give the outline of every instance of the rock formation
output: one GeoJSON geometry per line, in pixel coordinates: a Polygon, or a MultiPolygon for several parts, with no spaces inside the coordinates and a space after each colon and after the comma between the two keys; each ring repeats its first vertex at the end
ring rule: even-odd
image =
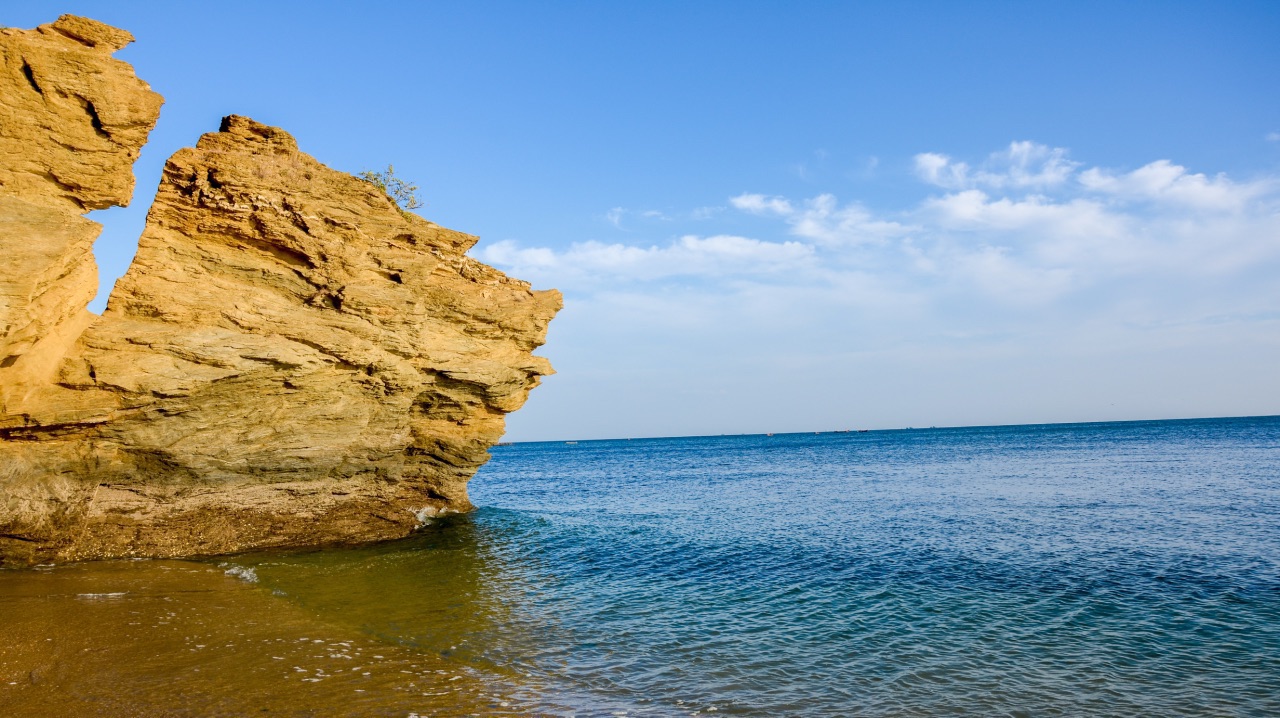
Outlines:
{"type": "Polygon", "coordinates": [[[0,565],[121,556],[203,555],[266,547],[362,542],[404,536],[431,514],[469,508],[465,485],[504,431],[504,414],[519,408],[550,364],[533,354],[562,301],[556,291],[538,291],[464,255],[477,239],[404,213],[378,186],[326,167],[300,150],[286,132],[235,115],[169,160],[131,268],[116,285],[101,318],[85,311],[98,286],[90,247],[100,228],[81,213],[129,201],[133,182],[131,166],[157,118],[161,99],[110,54],[133,39],[127,33],[90,20],[68,16],[32,31],[0,30],[0,258],[0,565]]]}

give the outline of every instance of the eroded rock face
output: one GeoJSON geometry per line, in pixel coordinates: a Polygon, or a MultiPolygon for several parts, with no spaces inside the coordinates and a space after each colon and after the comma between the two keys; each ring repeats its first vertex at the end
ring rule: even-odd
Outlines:
{"type": "Polygon", "coordinates": [[[169,160],[133,265],[115,287],[102,318],[83,310],[97,286],[89,248],[98,228],[78,212],[128,198],[132,163],[158,112],[159,99],[109,54],[130,38],[94,21],[66,17],[33,32],[3,30],[5,98],[20,90],[36,96],[15,110],[6,103],[0,176],[0,320],[0,564],[132,555],[169,556],[222,553],[262,547],[358,542],[403,536],[432,513],[469,508],[465,485],[504,431],[504,414],[519,408],[550,365],[532,354],[562,302],[557,291],[540,292],[464,255],[477,239],[403,212],[376,186],[317,163],[286,132],[235,116],[169,160]],[[67,114],[79,101],[40,102],[56,87],[90,87],[93,82],[62,82],[54,68],[73,66],[94,77],[111,75],[123,90],[92,95],[93,113],[67,114]],[[54,129],[72,138],[99,139],[97,124],[122,148],[100,165],[53,151],[29,157],[54,129]],[[62,128],[75,118],[93,135],[62,128]],[[44,94],[28,87],[26,66],[44,94]]]}

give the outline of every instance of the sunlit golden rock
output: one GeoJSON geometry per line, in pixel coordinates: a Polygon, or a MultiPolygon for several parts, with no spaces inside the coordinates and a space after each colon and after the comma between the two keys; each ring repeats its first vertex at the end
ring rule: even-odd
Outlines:
{"type": "Polygon", "coordinates": [[[66,16],[35,31],[0,30],[4,63],[0,169],[0,546],[0,564],[118,556],[174,556],[221,553],[263,547],[359,542],[404,536],[430,514],[470,508],[465,485],[504,431],[504,415],[518,408],[551,365],[533,354],[562,303],[558,291],[538,291],[464,255],[477,239],[403,212],[376,185],[321,165],[283,131],[235,116],[168,161],[135,260],[98,318],[84,310],[97,288],[90,246],[99,228],[79,213],[128,200],[132,163],[158,114],[160,99],[109,53],[131,40],[129,34],[90,20],[66,16]]]}

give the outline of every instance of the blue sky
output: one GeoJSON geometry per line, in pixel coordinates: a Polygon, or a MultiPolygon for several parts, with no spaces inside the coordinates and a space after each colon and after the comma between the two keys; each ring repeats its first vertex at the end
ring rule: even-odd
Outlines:
{"type": "Polygon", "coordinates": [[[398,174],[421,185],[425,218],[483,237],[472,254],[536,285],[564,290],[567,304],[542,351],[559,369],[509,421],[508,439],[525,440],[1269,414],[1280,413],[1280,3],[613,3],[221,3],[31,2],[6,6],[0,23],[29,28],[71,11],[129,29],[139,41],[117,54],[167,99],[158,125],[136,168],[139,184],[133,207],[94,214],[107,228],[96,249],[106,288],[127,267],[164,159],[234,112],[283,127],[325,164],[351,172],[395,164],[398,174]]]}

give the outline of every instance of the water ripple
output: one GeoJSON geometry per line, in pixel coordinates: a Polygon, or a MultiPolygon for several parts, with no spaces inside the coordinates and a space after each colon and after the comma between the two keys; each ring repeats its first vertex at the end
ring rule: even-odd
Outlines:
{"type": "Polygon", "coordinates": [[[261,583],[384,638],[450,655],[523,687],[526,712],[554,715],[689,715],[696,711],[759,716],[1073,715],[1280,715],[1280,419],[1257,419],[602,442],[503,445],[472,484],[478,512],[437,521],[408,543],[353,552],[304,555],[256,566],[261,583]]]}

